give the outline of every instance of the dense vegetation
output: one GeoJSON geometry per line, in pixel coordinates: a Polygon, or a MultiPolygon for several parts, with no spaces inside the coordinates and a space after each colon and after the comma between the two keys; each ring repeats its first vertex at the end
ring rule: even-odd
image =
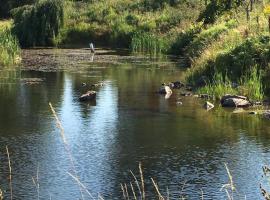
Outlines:
{"type": "Polygon", "coordinates": [[[187,57],[190,68],[187,73],[187,81],[202,91],[213,93],[217,97],[228,91],[240,94],[246,94],[255,99],[262,99],[263,93],[270,90],[268,79],[270,75],[269,64],[269,20],[270,10],[268,6],[269,1],[249,0],[186,0],[182,1],[176,0],[140,0],[136,1],[128,0],[93,0],[89,1],[49,0],[39,0],[34,3],[30,0],[25,0],[18,4],[14,0],[9,0],[8,8],[13,9],[6,14],[11,13],[14,19],[14,26],[13,31],[17,36],[21,45],[25,47],[34,46],[50,46],[55,45],[64,46],[81,45],[86,46],[90,41],[98,46],[121,47],[129,48],[134,52],[142,52],[154,55],[163,54],[173,54],[187,57]],[[255,91],[243,83],[251,83],[258,86],[255,91]],[[234,89],[232,85],[240,86],[234,89]]]}
{"type": "Polygon", "coordinates": [[[20,62],[20,50],[18,42],[16,37],[13,36],[10,29],[10,22],[6,21],[0,23],[0,66],[4,65],[8,65],[13,64],[20,62]]]}
{"type": "Polygon", "coordinates": [[[21,45],[25,47],[34,46],[45,46],[49,45],[50,46],[54,45],[55,38],[59,33],[60,29],[63,24],[64,13],[63,8],[63,4],[61,0],[41,0],[33,5],[27,5],[13,9],[12,13],[14,20],[14,26],[13,31],[17,36],[19,40],[21,45]]]}

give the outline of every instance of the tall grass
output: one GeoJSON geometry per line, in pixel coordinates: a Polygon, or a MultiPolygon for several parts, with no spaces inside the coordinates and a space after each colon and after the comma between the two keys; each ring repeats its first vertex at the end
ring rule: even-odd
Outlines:
{"type": "Polygon", "coordinates": [[[0,31],[0,65],[8,65],[15,64],[19,62],[20,62],[20,48],[17,40],[15,36],[13,36],[10,30],[11,29],[5,28],[1,30],[0,31]]]}
{"type": "Polygon", "coordinates": [[[249,99],[254,100],[262,100],[264,97],[264,90],[261,71],[260,70],[259,71],[257,66],[254,66],[250,71],[241,76],[241,78],[235,82],[232,81],[227,75],[227,74],[224,75],[220,72],[216,72],[214,75],[213,79],[206,84],[206,86],[202,87],[197,90],[197,92],[202,94],[203,93],[209,94],[215,98],[220,100],[222,96],[226,94],[231,94],[247,96],[249,99]]]}
{"type": "Polygon", "coordinates": [[[212,81],[207,83],[206,86],[202,87],[197,90],[198,93],[204,94],[208,94],[217,99],[221,99],[221,97],[225,94],[237,94],[237,90],[236,89],[232,87],[232,83],[229,79],[227,75],[224,76],[220,73],[215,73],[215,74],[212,81]]]}
{"type": "Polygon", "coordinates": [[[156,35],[149,33],[137,33],[132,37],[131,48],[133,52],[143,52],[148,53],[152,55],[157,55],[167,51],[168,47],[168,44],[166,39],[156,35]]]}

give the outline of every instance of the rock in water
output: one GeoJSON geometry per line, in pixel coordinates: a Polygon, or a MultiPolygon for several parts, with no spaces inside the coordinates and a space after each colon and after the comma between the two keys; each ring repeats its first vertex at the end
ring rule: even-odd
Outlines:
{"type": "Polygon", "coordinates": [[[180,88],[185,86],[185,84],[180,81],[176,81],[174,82],[170,82],[169,84],[170,88],[175,89],[180,89],[180,88]]]}
{"type": "Polygon", "coordinates": [[[172,94],[172,91],[169,86],[162,86],[159,91],[160,94],[172,94]]]}
{"type": "Polygon", "coordinates": [[[206,110],[210,110],[214,108],[214,104],[210,103],[211,102],[206,101],[204,105],[204,107],[206,110]]]}
{"type": "Polygon", "coordinates": [[[263,112],[263,116],[268,119],[270,119],[270,110],[263,112]]]}
{"type": "Polygon", "coordinates": [[[80,97],[79,98],[80,101],[84,101],[93,100],[96,98],[96,92],[94,91],[88,91],[88,92],[84,94],[80,97]]]}
{"type": "Polygon", "coordinates": [[[247,107],[251,105],[251,102],[247,99],[248,98],[244,96],[234,95],[227,94],[222,97],[220,102],[223,107],[247,107]]]}

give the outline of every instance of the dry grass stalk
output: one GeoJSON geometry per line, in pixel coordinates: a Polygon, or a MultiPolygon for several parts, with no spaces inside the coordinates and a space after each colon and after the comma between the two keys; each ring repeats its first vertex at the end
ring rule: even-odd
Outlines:
{"type": "MultiPolygon", "coordinates": [[[[70,161],[73,173],[74,174],[76,174],[74,175],[76,176],[72,175],[77,178],[75,179],[79,180],[75,166],[73,157],[71,151],[69,147],[69,145],[65,136],[64,128],[63,127],[60,120],[59,119],[54,109],[54,108],[50,102],[49,101],[49,105],[53,115],[56,121],[56,124],[57,126],[60,130],[61,137],[64,144],[64,146],[68,156],[69,156],[70,161]]],[[[82,200],[84,200],[84,196],[82,191],[83,191],[81,187],[81,184],[78,184],[80,190],[82,200]]],[[[77,181],[77,182],[78,183],[80,182],[77,181]]]]}
{"type": "Polygon", "coordinates": [[[130,183],[130,187],[131,185],[132,192],[134,199],[135,200],[137,200],[137,198],[135,193],[134,188],[131,182],[130,183]]]}
{"type": "Polygon", "coordinates": [[[9,172],[9,181],[10,195],[10,199],[12,200],[13,199],[13,195],[12,180],[12,172],[11,163],[9,151],[8,146],[6,146],[6,150],[8,158],[9,172]]]}
{"type": "Polygon", "coordinates": [[[66,173],[73,178],[78,184],[79,185],[83,188],[88,195],[94,200],[95,198],[93,196],[86,187],[82,182],[81,184],[81,181],[77,178],[79,177],[75,176],[72,174],[68,172],[66,173]]]}
{"type": "Polygon", "coordinates": [[[224,187],[226,193],[229,200],[233,200],[233,192],[236,190],[234,184],[232,176],[226,163],[224,164],[227,172],[227,174],[229,178],[229,183],[225,184],[221,187],[221,191],[224,187]],[[229,191],[230,189],[231,193],[229,191]]]}
{"type": "Polygon", "coordinates": [[[155,188],[159,198],[159,200],[165,200],[163,196],[162,196],[160,192],[157,184],[152,177],[151,180],[155,188]]]}
{"type": "Polygon", "coordinates": [[[139,163],[139,168],[141,181],[142,193],[142,199],[145,200],[145,192],[144,179],[142,169],[141,163],[139,163]]]}
{"type": "Polygon", "coordinates": [[[141,198],[142,200],[142,194],[139,183],[136,177],[132,171],[130,169],[130,172],[132,175],[137,186],[137,188],[139,192],[141,198]]]}
{"type": "Polygon", "coordinates": [[[126,195],[124,187],[122,184],[120,184],[122,192],[123,198],[126,199],[126,195]]]}
{"type": "Polygon", "coordinates": [[[0,188],[0,200],[3,200],[4,199],[2,190],[0,188]]]}
{"type": "Polygon", "coordinates": [[[124,184],[127,197],[127,200],[131,199],[129,197],[128,189],[126,184],[124,184]]]}
{"type": "Polygon", "coordinates": [[[40,192],[39,187],[40,189],[39,180],[39,164],[37,167],[36,177],[32,177],[32,180],[36,188],[37,192],[37,199],[39,200],[40,195],[38,194],[40,194],[39,190],[40,192]]]}

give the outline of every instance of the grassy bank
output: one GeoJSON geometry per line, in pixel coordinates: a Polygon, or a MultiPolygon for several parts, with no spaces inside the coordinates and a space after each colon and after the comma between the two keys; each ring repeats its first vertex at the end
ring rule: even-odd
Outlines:
{"type": "Polygon", "coordinates": [[[195,86],[200,91],[210,91],[218,97],[227,91],[242,94],[247,94],[256,99],[261,99],[264,93],[268,94],[270,90],[269,49],[269,19],[270,13],[269,0],[261,1],[236,1],[215,0],[205,1],[196,0],[188,1],[164,0],[157,1],[149,0],[106,0],[78,1],[42,0],[30,5],[23,6],[12,10],[15,24],[14,30],[22,46],[82,46],[87,47],[91,41],[97,46],[120,47],[128,48],[133,52],[145,53],[157,56],[161,54],[171,54],[185,56],[190,68],[187,73],[187,81],[195,86]],[[259,86],[255,92],[246,82],[259,86]],[[234,85],[234,91],[230,91],[229,85],[234,85]],[[204,84],[198,84],[202,78],[204,79],[204,84]],[[254,78],[254,71],[256,71],[256,78],[254,78]]]}
{"type": "Polygon", "coordinates": [[[11,26],[12,22],[10,21],[0,21],[0,65],[4,66],[7,65],[16,64],[20,62],[20,49],[17,38],[11,33],[11,26]]]}

